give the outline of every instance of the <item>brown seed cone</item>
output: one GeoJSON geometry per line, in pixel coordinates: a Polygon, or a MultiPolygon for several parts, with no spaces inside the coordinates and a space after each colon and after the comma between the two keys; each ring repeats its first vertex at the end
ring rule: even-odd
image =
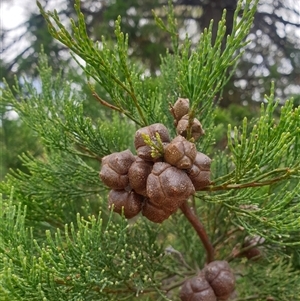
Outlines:
{"type": "Polygon", "coordinates": [[[159,158],[153,158],[151,155],[151,147],[147,145],[144,141],[142,134],[148,135],[149,136],[151,140],[156,141],[156,133],[160,134],[161,141],[164,143],[162,144],[170,142],[170,139],[169,134],[167,129],[163,124],[157,123],[146,127],[144,127],[138,130],[135,134],[134,143],[137,153],[138,156],[143,159],[147,161],[151,161],[155,162],[159,160],[159,158]]]}
{"type": "Polygon", "coordinates": [[[197,154],[197,150],[195,144],[188,141],[182,136],[181,137],[180,135],[175,138],[167,145],[165,149],[164,158],[165,162],[166,162],[180,169],[187,169],[191,168],[195,160],[197,154]]]}
{"type": "MultiPolygon", "coordinates": [[[[177,134],[182,136],[186,138],[187,136],[187,132],[189,121],[189,117],[190,116],[186,115],[179,120],[176,128],[177,134]]],[[[195,141],[199,139],[200,136],[204,135],[204,133],[205,133],[199,120],[195,118],[194,119],[191,128],[191,134],[195,141]]]]}
{"type": "Polygon", "coordinates": [[[252,260],[254,261],[259,260],[262,256],[261,250],[258,248],[252,248],[248,250],[243,252],[241,255],[241,256],[245,256],[248,260],[252,260]]]}
{"type": "Polygon", "coordinates": [[[152,203],[150,199],[146,199],[143,206],[142,211],[143,216],[144,216],[151,221],[157,223],[161,223],[165,220],[168,219],[172,212],[163,210],[162,208],[156,207],[158,206],[154,203],[152,203]]]}
{"type": "Polygon", "coordinates": [[[194,194],[195,190],[193,185],[190,179],[184,171],[177,168],[167,163],[163,162],[158,162],[154,164],[151,174],[148,176],[147,183],[147,194],[151,201],[157,205],[162,208],[169,208],[170,211],[176,210],[190,195],[194,194]]]}
{"type": "Polygon", "coordinates": [[[127,174],[129,169],[131,165],[135,160],[134,156],[129,149],[121,152],[117,152],[109,155],[102,158],[102,167],[99,175],[104,184],[113,189],[124,189],[128,186],[129,182],[128,176],[127,174]]]}
{"type": "Polygon", "coordinates": [[[144,197],[138,194],[133,191],[119,190],[112,190],[109,192],[108,199],[108,205],[109,209],[111,209],[113,205],[113,211],[117,213],[122,214],[122,208],[124,208],[124,216],[128,219],[129,219],[135,216],[141,211],[144,197]]]}
{"type": "Polygon", "coordinates": [[[200,274],[199,275],[186,281],[183,285],[180,292],[180,297],[181,301],[217,301],[217,298],[213,290],[205,278],[204,275],[200,274]]]}
{"type": "Polygon", "coordinates": [[[170,111],[173,116],[175,120],[175,125],[184,115],[188,114],[189,110],[189,99],[185,98],[178,98],[176,102],[175,102],[173,106],[171,106],[170,111]]]}
{"type": "Polygon", "coordinates": [[[227,300],[235,289],[235,278],[233,274],[227,261],[213,261],[206,266],[203,270],[206,279],[209,283],[218,299],[219,300],[227,300]]]}
{"type": "Polygon", "coordinates": [[[192,182],[194,186],[196,191],[198,191],[207,186],[210,184],[210,171],[211,159],[207,156],[201,152],[197,152],[196,158],[192,167],[191,168],[187,170],[187,173],[192,182]]]}
{"type": "Polygon", "coordinates": [[[251,247],[249,246],[253,247],[247,250],[246,250],[239,255],[241,256],[245,256],[247,259],[256,260],[260,259],[262,256],[262,251],[261,246],[255,247],[256,246],[261,244],[266,240],[262,237],[257,235],[254,236],[249,236],[245,237],[244,243],[242,244],[242,248],[251,247]]]}
{"type": "Polygon", "coordinates": [[[132,189],[139,194],[144,195],[142,196],[147,196],[146,187],[147,179],[152,170],[153,166],[153,163],[148,161],[144,161],[144,160],[138,157],[137,157],[135,162],[133,162],[128,171],[129,183],[132,189]]]}

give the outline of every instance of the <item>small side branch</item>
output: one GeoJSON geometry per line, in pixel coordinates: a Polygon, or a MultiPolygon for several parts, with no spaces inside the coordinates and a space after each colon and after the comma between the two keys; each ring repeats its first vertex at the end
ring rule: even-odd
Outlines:
{"type": "Polygon", "coordinates": [[[85,156],[90,158],[95,159],[100,162],[102,162],[102,158],[97,155],[84,146],[79,144],[78,143],[78,147],[87,153],[89,154],[81,153],[77,153],[77,155],[81,156],[85,156]]]}
{"type": "Polygon", "coordinates": [[[269,179],[262,181],[259,180],[261,179],[257,179],[257,181],[245,183],[231,184],[224,184],[216,186],[211,185],[203,188],[202,190],[205,191],[217,191],[224,190],[237,189],[241,189],[251,187],[258,187],[270,185],[288,178],[294,173],[298,170],[297,169],[293,169],[285,168],[284,169],[280,169],[274,170],[266,174],[261,176],[260,178],[262,178],[271,174],[280,172],[284,172],[284,174],[280,176],[269,179]]]}
{"type": "Polygon", "coordinates": [[[90,84],[90,88],[92,92],[93,97],[101,104],[104,106],[108,107],[108,108],[116,111],[122,114],[123,114],[129,118],[137,124],[138,125],[143,126],[147,123],[142,123],[137,119],[121,107],[118,107],[111,104],[101,98],[94,90],[90,84]]]}
{"type": "Polygon", "coordinates": [[[119,108],[107,102],[101,98],[100,97],[95,91],[92,91],[92,94],[97,100],[99,102],[103,105],[113,110],[123,113],[123,111],[119,108]]]}
{"type": "Polygon", "coordinates": [[[197,233],[202,242],[204,247],[206,251],[207,257],[206,262],[209,263],[213,261],[214,259],[214,249],[211,243],[203,225],[202,224],[195,214],[193,213],[188,204],[186,200],[181,206],[180,208],[185,216],[191,224],[197,233]]]}

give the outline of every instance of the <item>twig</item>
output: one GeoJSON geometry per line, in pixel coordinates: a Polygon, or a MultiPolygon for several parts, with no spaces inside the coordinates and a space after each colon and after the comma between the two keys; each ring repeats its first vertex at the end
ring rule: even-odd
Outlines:
{"type": "MultiPolygon", "coordinates": [[[[90,290],[96,292],[103,292],[109,294],[114,294],[118,295],[122,293],[127,294],[132,293],[136,295],[139,292],[140,294],[144,294],[151,293],[155,292],[155,288],[144,289],[143,291],[138,291],[136,288],[132,287],[127,284],[125,284],[127,288],[109,288],[107,287],[102,289],[101,287],[97,285],[93,286],[91,284],[90,289],[90,290]]],[[[66,280],[59,278],[54,278],[54,282],[59,285],[70,287],[72,287],[74,284],[72,280],[72,278],[66,280]],[[70,280],[72,281],[67,281],[70,280]]],[[[80,274],[76,274],[76,278],[80,278],[80,274]]]]}
{"type": "Polygon", "coordinates": [[[78,144],[76,145],[84,151],[88,153],[89,155],[82,153],[74,153],[78,155],[84,156],[95,159],[100,162],[102,162],[102,158],[97,155],[93,152],[89,150],[89,149],[84,146],[80,144],[78,144]]]}
{"type": "Polygon", "coordinates": [[[222,235],[218,238],[216,240],[213,244],[214,248],[215,247],[226,237],[230,237],[233,234],[238,231],[243,231],[244,229],[243,227],[239,226],[235,228],[222,235]]]}
{"type": "MultiPolygon", "coordinates": [[[[248,251],[254,248],[255,248],[259,247],[263,245],[263,243],[259,244],[251,244],[242,248],[236,253],[231,253],[226,259],[226,261],[230,262],[236,258],[243,256],[248,251]]],[[[261,257],[261,254],[253,257],[250,258],[253,260],[261,257]]]]}
{"type": "MultiPolygon", "coordinates": [[[[242,183],[231,184],[226,182],[220,185],[216,186],[215,187],[213,182],[212,185],[206,187],[201,190],[205,191],[217,191],[222,190],[237,189],[241,189],[249,187],[257,187],[270,185],[275,183],[284,179],[286,179],[298,170],[298,168],[291,169],[286,167],[287,168],[283,168],[275,169],[267,173],[260,175],[254,182],[242,183]],[[278,174],[279,173],[284,173],[280,176],[279,176],[263,181],[259,181],[274,174],[278,174]]],[[[218,182],[225,177],[221,177],[217,179],[216,178],[215,182],[218,181],[218,182]]],[[[226,177],[228,176],[227,174],[226,177]]]]}
{"type": "Polygon", "coordinates": [[[184,266],[189,270],[193,270],[186,262],[182,254],[183,253],[181,253],[173,248],[172,246],[168,246],[165,250],[166,253],[175,254],[178,256],[180,261],[183,265],[184,266]]]}
{"type": "MultiPolygon", "coordinates": [[[[123,114],[135,122],[137,125],[144,126],[147,124],[145,123],[143,124],[138,120],[132,116],[125,110],[122,107],[120,108],[109,103],[101,98],[94,90],[91,86],[92,85],[89,85],[92,92],[92,94],[96,99],[99,103],[111,109],[123,114]]],[[[95,80],[97,80],[96,77],[95,80]]]]}
{"type": "Polygon", "coordinates": [[[259,299],[259,295],[254,295],[246,297],[245,297],[234,299],[232,300],[235,301],[240,301],[253,300],[257,300],[259,299]]]}
{"type": "Polygon", "coordinates": [[[282,176],[276,177],[272,179],[260,182],[253,182],[237,184],[233,184],[214,186],[208,186],[202,189],[204,191],[215,191],[224,190],[237,189],[241,189],[251,187],[258,187],[270,185],[287,178],[291,175],[292,172],[289,170],[282,176]]]}
{"type": "Polygon", "coordinates": [[[92,95],[103,105],[109,108],[117,111],[123,113],[123,111],[119,108],[107,102],[101,98],[100,97],[95,91],[92,91],[92,95]]]}
{"type": "MultiPolygon", "coordinates": [[[[102,162],[102,158],[100,157],[96,154],[87,148],[83,145],[76,141],[75,142],[77,147],[86,152],[87,153],[76,152],[78,151],[72,151],[72,153],[79,156],[83,156],[88,157],[94,159],[95,159],[100,162],[102,162]]],[[[67,129],[66,133],[74,142],[73,136],[67,129]]]]}
{"type": "Polygon", "coordinates": [[[174,283],[168,287],[164,289],[167,293],[168,292],[182,285],[186,282],[188,278],[186,278],[184,279],[174,283]]]}
{"type": "Polygon", "coordinates": [[[207,259],[206,260],[208,264],[214,260],[214,249],[211,243],[203,225],[202,224],[195,214],[193,213],[188,204],[186,200],[181,206],[180,208],[185,216],[194,228],[201,240],[206,251],[207,255],[207,259]]]}

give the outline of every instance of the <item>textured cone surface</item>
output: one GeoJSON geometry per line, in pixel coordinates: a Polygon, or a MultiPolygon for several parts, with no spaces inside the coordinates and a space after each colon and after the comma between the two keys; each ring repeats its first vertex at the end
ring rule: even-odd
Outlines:
{"type": "Polygon", "coordinates": [[[151,172],[153,167],[153,163],[148,161],[144,161],[144,160],[138,157],[134,163],[131,166],[128,171],[129,183],[132,188],[136,192],[144,196],[147,196],[146,188],[147,180],[148,177],[151,172]]]}
{"type": "Polygon", "coordinates": [[[165,151],[164,158],[166,162],[180,169],[187,169],[191,168],[195,160],[197,153],[196,147],[195,144],[188,141],[182,136],[181,137],[180,135],[175,138],[166,146],[165,151]]]}
{"type": "Polygon", "coordinates": [[[156,205],[150,202],[152,201],[148,199],[146,200],[145,201],[142,210],[142,214],[148,219],[153,222],[157,223],[161,223],[165,220],[168,219],[172,212],[164,211],[163,209],[156,206],[154,206],[156,205]]]}
{"type": "MultiPolygon", "coordinates": [[[[176,128],[177,134],[182,136],[186,138],[187,136],[187,131],[189,123],[188,118],[189,120],[189,116],[187,115],[185,115],[179,120],[176,128]]],[[[191,126],[191,134],[195,141],[199,139],[203,134],[204,136],[204,131],[200,122],[198,119],[194,118],[193,122],[191,126]]]]}
{"type": "Polygon", "coordinates": [[[155,207],[160,209],[164,211],[170,215],[171,214],[175,213],[180,206],[182,205],[185,200],[180,200],[176,201],[175,202],[173,198],[165,198],[163,204],[160,199],[149,198],[150,203],[155,207]]]}
{"type": "Polygon", "coordinates": [[[234,290],[235,288],[235,278],[233,274],[227,261],[213,261],[206,266],[203,270],[206,279],[209,283],[214,291],[215,295],[217,296],[219,300],[227,300],[234,290]]]}
{"type": "Polygon", "coordinates": [[[194,187],[191,181],[185,172],[174,167],[167,163],[163,162],[158,162],[154,164],[151,174],[148,176],[147,183],[147,194],[149,198],[162,207],[170,206],[170,210],[177,208],[191,195],[195,192],[194,187]]]}
{"type": "Polygon", "coordinates": [[[129,183],[128,175],[127,174],[129,169],[131,165],[135,160],[134,156],[129,150],[125,150],[125,151],[114,153],[107,156],[103,157],[102,162],[102,167],[99,175],[104,184],[113,189],[123,189],[127,187],[129,183]]]}
{"type": "Polygon", "coordinates": [[[104,184],[113,189],[125,189],[126,186],[128,186],[129,182],[128,176],[126,175],[121,175],[114,171],[109,165],[106,164],[102,166],[100,174],[100,177],[104,184]]]}
{"type": "Polygon", "coordinates": [[[180,293],[180,297],[181,301],[217,301],[216,295],[215,295],[213,290],[205,278],[202,274],[199,275],[186,281],[182,287],[180,293]]]}
{"type": "Polygon", "coordinates": [[[148,146],[144,141],[143,134],[148,135],[152,141],[156,141],[156,133],[158,133],[163,143],[167,143],[171,141],[170,140],[169,133],[167,129],[163,124],[157,123],[146,127],[144,127],[138,130],[135,134],[134,143],[137,153],[138,156],[143,159],[147,161],[156,161],[159,159],[151,157],[151,147],[148,146]]]}
{"type": "Polygon", "coordinates": [[[113,207],[113,211],[117,213],[122,214],[122,210],[124,210],[124,216],[129,219],[135,216],[141,211],[143,202],[143,196],[142,196],[138,194],[133,191],[117,190],[111,190],[108,197],[108,205],[109,209],[113,207]]]}
{"type": "Polygon", "coordinates": [[[189,110],[189,99],[185,98],[178,98],[176,102],[174,104],[170,110],[171,113],[176,121],[177,123],[184,115],[188,114],[189,110]]]}
{"type": "Polygon", "coordinates": [[[207,156],[201,152],[197,152],[196,158],[193,165],[191,169],[187,170],[187,173],[191,180],[194,186],[196,191],[200,190],[210,184],[210,169],[211,159],[207,156]]]}

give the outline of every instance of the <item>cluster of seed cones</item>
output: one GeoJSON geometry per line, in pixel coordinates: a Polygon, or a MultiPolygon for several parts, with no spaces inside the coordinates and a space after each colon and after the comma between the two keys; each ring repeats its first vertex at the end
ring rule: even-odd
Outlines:
{"type": "Polygon", "coordinates": [[[135,134],[134,142],[137,156],[133,155],[130,150],[110,154],[102,159],[102,167],[100,173],[100,177],[104,184],[111,188],[108,199],[110,207],[116,212],[121,214],[123,212],[126,218],[132,218],[140,212],[147,218],[153,222],[160,223],[166,219],[172,214],[193,194],[210,184],[210,158],[197,150],[195,144],[186,139],[188,131],[193,141],[197,140],[204,132],[199,121],[195,119],[191,122],[188,117],[189,104],[187,99],[179,98],[171,109],[171,113],[174,117],[178,136],[171,140],[167,128],[162,124],[158,123],[139,129],[135,134]]]}
{"type": "Polygon", "coordinates": [[[183,285],[180,292],[180,297],[182,301],[211,301],[228,300],[228,299],[234,291],[235,287],[235,278],[233,274],[227,261],[214,261],[205,266],[204,268],[197,276],[193,278],[186,281],[183,285]]]}

